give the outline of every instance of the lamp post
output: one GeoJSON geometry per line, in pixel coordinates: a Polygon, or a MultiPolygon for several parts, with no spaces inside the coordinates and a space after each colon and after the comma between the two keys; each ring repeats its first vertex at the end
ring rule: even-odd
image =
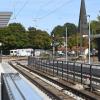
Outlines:
{"type": "Polygon", "coordinates": [[[2,61],[2,48],[1,50],[2,43],[0,43],[0,64],[2,61]]]}
{"type": "Polygon", "coordinates": [[[91,39],[90,34],[90,15],[87,15],[87,16],[89,19],[89,32],[88,36],[89,42],[89,49],[88,54],[89,52],[88,56],[89,54],[89,63],[88,61],[89,65],[91,63],[90,58],[90,37],[91,39]]]}
{"type": "Polygon", "coordinates": [[[54,33],[53,36],[52,44],[53,48],[53,59],[54,61],[55,51],[55,44],[54,37],[54,33]]]}
{"type": "Polygon", "coordinates": [[[66,29],[66,46],[65,44],[66,48],[66,64],[68,59],[67,54],[67,26],[66,29]]]}

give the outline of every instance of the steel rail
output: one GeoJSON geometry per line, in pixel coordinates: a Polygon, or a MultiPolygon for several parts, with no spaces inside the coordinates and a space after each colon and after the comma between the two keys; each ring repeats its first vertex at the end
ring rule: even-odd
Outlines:
{"type": "Polygon", "coordinates": [[[46,93],[51,99],[52,97],[52,100],[63,100],[61,99],[66,100],[75,100],[75,99],[65,94],[61,91],[60,91],[54,87],[48,84],[40,79],[35,77],[35,79],[33,75],[34,74],[32,74],[28,72],[22,68],[17,66],[17,67],[11,63],[9,63],[11,66],[17,70],[23,75],[30,81],[38,87],[40,88],[38,89],[40,89],[46,93]]]}
{"type": "MultiPolygon", "coordinates": [[[[74,88],[67,84],[68,82],[67,83],[63,80],[56,80],[50,76],[50,77],[46,75],[46,74],[31,68],[25,66],[20,64],[22,66],[25,68],[26,68],[31,71],[36,73],[41,76],[49,80],[54,83],[55,83],[60,86],[64,88],[62,89],[65,89],[66,91],[66,89],[71,91],[72,92],[77,95],[80,95],[80,97],[90,100],[99,100],[100,97],[97,95],[95,95],[95,94],[85,90],[80,91],[82,90],[78,90],[74,88]]],[[[69,84],[71,84],[70,82],[69,84]]]]}

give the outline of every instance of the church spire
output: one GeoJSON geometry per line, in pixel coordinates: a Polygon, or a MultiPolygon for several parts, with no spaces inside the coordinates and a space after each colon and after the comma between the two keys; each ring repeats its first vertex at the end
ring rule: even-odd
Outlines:
{"type": "Polygon", "coordinates": [[[85,5],[85,1],[83,0],[81,0],[80,12],[79,19],[79,34],[80,32],[81,36],[83,35],[87,35],[88,34],[88,30],[87,17],[85,5]]]}

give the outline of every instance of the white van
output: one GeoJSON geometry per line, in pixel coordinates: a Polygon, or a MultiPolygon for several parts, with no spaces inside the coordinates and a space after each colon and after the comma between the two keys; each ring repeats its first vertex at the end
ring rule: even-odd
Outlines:
{"type": "Polygon", "coordinates": [[[31,56],[33,51],[34,50],[30,48],[28,49],[22,49],[10,50],[10,55],[13,56],[31,56]]]}

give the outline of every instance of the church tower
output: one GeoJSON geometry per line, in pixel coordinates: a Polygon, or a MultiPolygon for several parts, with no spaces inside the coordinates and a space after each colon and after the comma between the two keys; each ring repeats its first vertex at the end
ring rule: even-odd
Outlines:
{"type": "Polygon", "coordinates": [[[85,0],[81,0],[80,12],[79,19],[78,31],[80,34],[80,49],[81,55],[83,53],[83,49],[84,47],[88,47],[88,41],[85,37],[86,42],[83,41],[83,37],[86,35],[88,35],[88,28],[87,17],[85,5],[85,0]]]}
{"type": "Polygon", "coordinates": [[[81,36],[82,37],[84,35],[88,35],[88,30],[87,17],[85,5],[85,0],[81,0],[80,12],[79,19],[79,24],[78,29],[81,36]]]}

